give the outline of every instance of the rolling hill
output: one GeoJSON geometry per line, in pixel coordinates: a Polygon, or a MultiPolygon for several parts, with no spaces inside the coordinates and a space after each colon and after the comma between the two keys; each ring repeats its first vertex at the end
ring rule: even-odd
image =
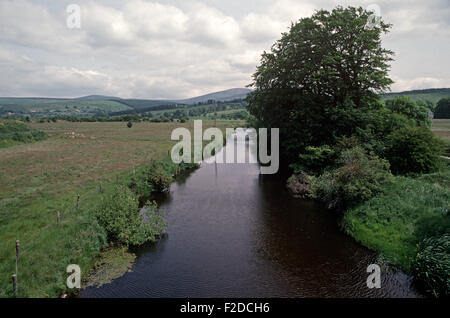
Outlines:
{"type": "Polygon", "coordinates": [[[209,100],[224,101],[228,101],[245,98],[250,91],[249,89],[235,88],[182,100],[163,100],[141,99],[126,99],[112,96],[92,95],[70,99],[60,98],[26,98],[0,97],[0,116],[9,116],[26,117],[24,116],[39,117],[68,116],[97,116],[106,115],[112,113],[138,113],[155,109],[171,108],[207,102],[209,100]]]}
{"type": "Polygon", "coordinates": [[[224,102],[225,101],[230,101],[238,99],[244,99],[251,91],[250,89],[242,88],[234,88],[223,91],[212,93],[196,97],[182,100],[176,100],[176,102],[189,105],[199,103],[203,103],[212,100],[224,102]]]}
{"type": "MultiPolygon", "coordinates": [[[[213,100],[223,102],[227,102],[235,100],[244,99],[252,90],[244,88],[234,88],[187,99],[171,100],[133,99],[127,99],[113,96],[93,95],[70,99],[58,98],[26,98],[0,97],[0,117],[5,117],[9,116],[22,117],[28,116],[35,117],[76,116],[81,117],[98,116],[134,113],[142,113],[150,111],[154,111],[194,107],[200,104],[205,104],[213,100]]],[[[398,96],[407,96],[417,100],[429,100],[436,103],[442,98],[446,97],[450,97],[450,88],[440,88],[388,93],[381,95],[382,100],[386,100],[394,98],[398,96]]]]}
{"type": "Polygon", "coordinates": [[[446,97],[450,97],[450,88],[437,88],[435,89],[431,89],[415,90],[400,92],[396,92],[384,94],[381,96],[383,100],[387,100],[392,99],[399,96],[407,96],[415,100],[428,100],[437,103],[441,99],[446,97]]]}

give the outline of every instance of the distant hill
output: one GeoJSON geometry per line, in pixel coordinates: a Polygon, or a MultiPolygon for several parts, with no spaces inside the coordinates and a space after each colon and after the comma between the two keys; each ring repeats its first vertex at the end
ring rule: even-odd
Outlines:
{"type": "Polygon", "coordinates": [[[85,96],[77,98],[74,99],[81,100],[121,100],[121,98],[117,97],[110,96],[98,95],[88,95],[90,96],[85,96]]]}
{"type": "Polygon", "coordinates": [[[182,100],[178,100],[175,102],[186,104],[193,104],[201,102],[206,102],[209,100],[222,101],[229,101],[239,99],[244,99],[251,91],[250,89],[242,88],[234,88],[223,91],[212,93],[196,97],[182,100]]]}
{"type": "Polygon", "coordinates": [[[228,90],[207,94],[202,96],[179,100],[163,100],[141,99],[125,99],[113,96],[93,95],[70,99],[66,98],[24,98],[0,97],[0,117],[13,116],[23,117],[27,116],[38,117],[67,116],[100,116],[109,114],[126,113],[130,113],[169,108],[181,107],[198,103],[204,103],[209,100],[224,101],[228,101],[245,98],[251,90],[243,88],[234,88],[228,90]]]}
{"type": "Polygon", "coordinates": [[[397,92],[389,93],[381,95],[382,100],[387,100],[392,99],[399,96],[407,96],[415,100],[429,100],[436,103],[441,99],[446,97],[450,97],[450,88],[438,88],[434,89],[412,90],[411,91],[397,92]]]}

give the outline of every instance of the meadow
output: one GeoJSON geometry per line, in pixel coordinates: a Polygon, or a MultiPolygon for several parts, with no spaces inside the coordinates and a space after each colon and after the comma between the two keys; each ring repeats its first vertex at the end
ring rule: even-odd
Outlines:
{"type": "MultiPolygon", "coordinates": [[[[116,183],[127,184],[133,175],[133,169],[137,173],[152,159],[163,159],[175,142],[170,140],[170,135],[173,129],[181,126],[193,129],[193,123],[134,123],[132,128],[128,128],[124,122],[78,123],[59,121],[55,123],[31,123],[31,127],[45,132],[49,137],[41,141],[0,149],[0,256],[0,297],[13,297],[11,275],[15,273],[15,241],[20,239],[19,274],[19,297],[57,297],[66,291],[65,282],[68,275],[65,271],[68,264],[79,264],[84,278],[98,261],[97,257],[106,243],[106,235],[92,215],[92,211],[99,202],[99,188],[101,183],[104,192],[116,183]],[[61,217],[60,225],[56,224],[58,211],[61,217]],[[80,196],[79,207],[76,207],[78,194],[80,196]]],[[[237,126],[239,122],[230,121],[218,122],[216,127],[223,128],[237,126]]],[[[215,125],[212,120],[203,124],[204,129],[215,125]]]]}

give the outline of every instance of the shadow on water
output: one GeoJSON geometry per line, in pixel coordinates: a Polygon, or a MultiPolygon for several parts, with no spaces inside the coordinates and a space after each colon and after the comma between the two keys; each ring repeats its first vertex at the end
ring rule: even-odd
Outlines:
{"type": "MultiPolygon", "coordinates": [[[[283,183],[278,176],[260,175],[258,164],[202,164],[200,169],[179,177],[172,185],[170,192],[155,198],[165,213],[169,225],[166,235],[156,244],[147,245],[136,250],[138,257],[131,272],[99,288],[91,287],[81,291],[80,297],[422,297],[411,285],[411,278],[400,271],[383,268],[381,289],[368,289],[366,285],[368,264],[376,263],[376,255],[339,231],[336,216],[314,202],[295,199],[289,195],[283,183]]],[[[217,156],[221,155],[234,144],[229,142],[217,156]]]]}

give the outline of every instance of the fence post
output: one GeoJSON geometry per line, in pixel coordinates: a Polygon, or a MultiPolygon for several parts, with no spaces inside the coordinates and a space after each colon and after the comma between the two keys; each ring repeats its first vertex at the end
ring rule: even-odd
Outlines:
{"type": "Polygon", "coordinates": [[[13,287],[13,288],[15,296],[19,295],[18,294],[18,289],[17,276],[18,275],[14,274],[12,275],[13,287]]]}
{"type": "Polygon", "coordinates": [[[16,274],[18,274],[18,267],[19,253],[20,241],[18,240],[16,240],[16,274]]]}
{"type": "Polygon", "coordinates": [[[60,223],[60,213],[61,212],[57,211],[57,224],[59,227],[60,223]]]}
{"type": "Polygon", "coordinates": [[[99,189],[100,193],[103,193],[102,185],[101,181],[100,184],[99,189]]]}
{"type": "Polygon", "coordinates": [[[80,196],[79,194],[77,196],[76,207],[78,210],[79,206],[80,196]]]}
{"type": "Polygon", "coordinates": [[[118,184],[119,183],[118,176],[117,174],[116,176],[116,184],[118,184]]]}

